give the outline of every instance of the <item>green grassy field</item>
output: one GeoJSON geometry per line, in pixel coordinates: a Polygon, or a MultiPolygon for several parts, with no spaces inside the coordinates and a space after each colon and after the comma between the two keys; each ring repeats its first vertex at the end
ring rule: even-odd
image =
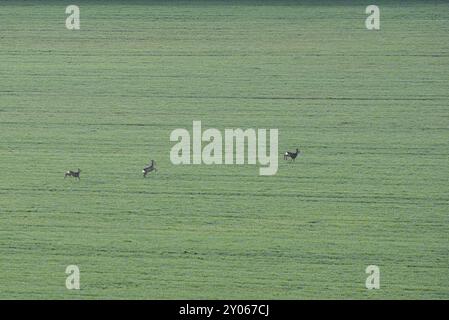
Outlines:
{"type": "Polygon", "coordinates": [[[24,298],[247,299],[360,299],[449,299],[449,229],[449,36],[449,4],[442,2],[377,2],[381,10],[381,31],[368,31],[365,27],[365,2],[313,2],[276,4],[267,2],[179,2],[170,4],[143,2],[77,2],[81,10],[81,31],[70,31],[65,28],[65,3],[38,1],[1,1],[0,12],[0,299],[24,298]],[[280,158],[277,176],[259,176],[257,166],[176,166],[170,163],[170,132],[177,127],[191,129],[193,120],[201,120],[204,128],[279,128],[279,152],[300,147],[304,154],[293,164],[280,158]],[[65,268],[74,263],[81,270],[81,291],[65,289],[65,268]],[[381,289],[365,289],[365,268],[372,264],[380,266],[381,289]],[[152,158],[156,160],[160,171],[143,180],[140,169],[152,158]],[[81,168],[81,181],[63,178],[65,170],[81,168]]]}

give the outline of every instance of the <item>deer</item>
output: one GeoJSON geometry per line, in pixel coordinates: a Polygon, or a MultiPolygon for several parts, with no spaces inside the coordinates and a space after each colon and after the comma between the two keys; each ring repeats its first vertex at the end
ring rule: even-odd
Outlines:
{"type": "Polygon", "coordinates": [[[296,148],[296,152],[292,152],[286,151],[284,154],[284,160],[288,160],[288,158],[291,158],[293,162],[294,160],[295,162],[296,157],[298,156],[300,152],[298,148],[296,148]]]}
{"type": "Polygon", "coordinates": [[[151,164],[148,165],[144,167],[142,171],[144,179],[148,173],[153,171],[157,171],[156,166],[155,168],[155,164],[156,164],[154,160],[151,160],[151,164]]]}
{"type": "Polygon", "coordinates": [[[81,171],[78,167],[78,171],[72,171],[70,170],[65,173],[64,180],[67,176],[71,177],[78,178],[79,181],[80,179],[80,173],[81,171]]]}

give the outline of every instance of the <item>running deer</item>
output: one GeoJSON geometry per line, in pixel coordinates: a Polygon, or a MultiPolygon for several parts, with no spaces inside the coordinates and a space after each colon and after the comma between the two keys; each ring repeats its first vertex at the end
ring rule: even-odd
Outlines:
{"type": "Polygon", "coordinates": [[[67,176],[71,177],[78,178],[79,181],[80,179],[80,173],[81,171],[78,167],[78,171],[72,171],[70,170],[65,173],[64,180],[67,176]]]}
{"type": "Polygon", "coordinates": [[[157,171],[156,166],[155,168],[155,164],[156,164],[154,160],[151,160],[151,164],[144,167],[142,171],[144,179],[148,173],[153,171],[157,171]]]}
{"type": "Polygon", "coordinates": [[[298,148],[297,147],[296,152],[290,152],[288,151],[284,153],[284,160],[288,160],[288,158],[291,158],[294,162],[297,156],[298,156],[300,152],[298,148]]]}

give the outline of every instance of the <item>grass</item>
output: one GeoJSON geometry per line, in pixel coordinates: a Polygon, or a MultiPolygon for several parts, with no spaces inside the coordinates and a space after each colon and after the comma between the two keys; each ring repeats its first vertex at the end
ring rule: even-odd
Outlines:
{"type": "Polygon", "coordinates": [[[311,2],[278,4],[267,2],[175,2],[168,4],[144,2],[81,2],[81,31],[65,30],[65,6],[57,2],[1,1],[0,16],[0,299],[71,299],[106,298],[165,299],[337,299],[448,299],[448,219],[449,29],[449,4],[442,2],[377,2],[381,9],[381,31],[367,31],[364,26],[366,4],[359,2],[311,2]],[[256,166],[173,166],[169,159],[171,131],[176,128],[191,129],[193,120],[201,120],[204,128],[280,128],[279,151],[301,148],[305,154],[293,164],[281,160],[277,176],[260,177],[256,166]],[[74,263],[81,269],[81,291],[70,291],[65,288],[65,268],[74,263]],[[365,268],[372,263],[381,267],[381,290],[365,289],[365,268]],[[156,159],[160,171],[143,180],[140,169],[151,158],[156,159]],[[63,178],[65,170],[81,168],[81,181],[63,178]]]}

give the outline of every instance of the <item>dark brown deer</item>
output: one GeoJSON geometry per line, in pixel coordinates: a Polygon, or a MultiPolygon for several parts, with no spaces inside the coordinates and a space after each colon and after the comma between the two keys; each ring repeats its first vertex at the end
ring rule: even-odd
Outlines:
{"type": "Polygon", "coordinates": [[[148,173],[153,171],[157,171],[156,166],[155,168],[155,164],[156,164],[154,160],[151,160],[151,164],[148,165],[144,167],[142,171],[144,179],[148,173]]]}
{"type": "Polygon", "coordinates": [[[80,179],[80,173],[81,171],[78,167],[78,171],[72,171],[70,170],[65,173],[64,180],[67,176],[71,177],[78,178],[79,181],[80,179]]]}
{"type": "Polygon", "coordinates": [[[298,148],[297,147],[296,152],[290,152],[288,151],[284,153],[284,160],[288,160],[288,158],[291,158],[294,162],[297,156],[298,156],[300,152],[298,148]]]}

